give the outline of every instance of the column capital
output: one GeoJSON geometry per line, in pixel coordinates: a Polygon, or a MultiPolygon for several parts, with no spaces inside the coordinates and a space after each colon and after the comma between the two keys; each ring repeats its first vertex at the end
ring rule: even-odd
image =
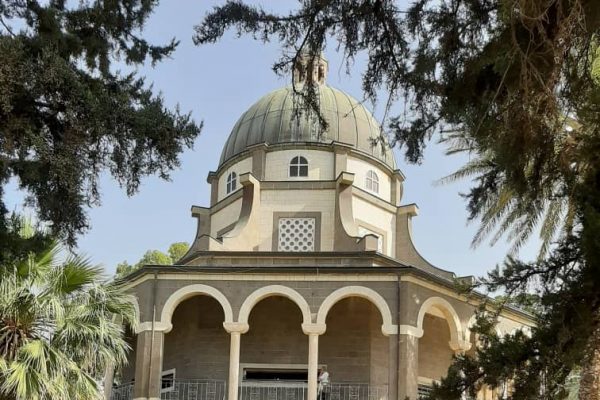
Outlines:
{"type": "Polygon", "coordinates": [[[313,334],[316,335],[321,335],[325,333],[326,329],[326,324],[322,324],[316,323],[308,324],[304,323],[306,324],[302,324],[302,329],[304,333],[304,334],[309,335],[313,334]]]}
{"type": "Polygon", "coordinates": [[[383,324],[381,328],[383,335],[387,336],[396,335],[399,333],[398,325],[392,324],[383,324]]]}
{"type": "Polygon", "coordinates": [[[168,323],[163,323],[160,321],[154,321],[154,327],[152,321],[145,321],[147,322],[142,322],[137,325],[134,332],[138,333],[155,330],[153,331],[158,332],[168,333],[172,328],[172,324],[168,323]]]}
{"type": "Polygon", "coordinates": [[[249,329],[249,324],[245,323],[235,322],[224,322],[223,325],[224,329],[229,333],[237,333],[242,334],[246,333],[249,329]]]}
{"type": "Polygon", "coordinates": [[[423,329],[415,326],[409,325],[400,325],[399,328],[399,334],[404,335],[414,336],[415,337],[420,338],[422,337],[424,333],[423,329]]]}
{"type": "Polygon", "coordinates": [[[450,341],[449,344],[452,350],[456,352],[465,352],[469,350],[472,346],[472,344],[468,341],[462,340],[458,340],[456,341],[450,341]]]}

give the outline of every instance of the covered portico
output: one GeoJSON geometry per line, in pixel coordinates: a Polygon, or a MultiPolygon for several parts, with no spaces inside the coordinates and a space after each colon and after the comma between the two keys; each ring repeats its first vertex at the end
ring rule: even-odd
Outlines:
{"type": "Polygon", "coordinates": [[[251,273],[211,268],[191,268],[185,272],[169,270],[165,267],[146,267],[133,281],[132,288],[139,298],[140,322],[134,342],[135,364],[123,371],[120,381],[125,385],[113,391],[113,399],[185,399],[316,400],[318,395],[318,368],[326,367],[332,377],[325,396],[330,400],[354,400],[415,399],[444,375],[455,353],[469,350],[473,345],[464,337],[476,307],[460,299],[458,295],[451,296],[450,286],[422,272],[402,266],[363,267],[358,265],[341,268],[326,264],[318,268],[295,267],[294,272],[285,274],[276,267],[254,268],[251,273]]]}
{"type": "Polygon", "coordinates": [[[213,382],[216,396],[219,392],[218,386],[227,387],[227,398],[280,398],[278,388],[285,388],[285,399],[317,400],[317,372],[320,365],[328,368],[333,378],[329,390],[332,399],[354,398],[361,391],[359,398],[380,399],[387,398],[390,377],[395,382],[395,371],[387,366],[396,364],[395,355],[390,357],[389,346],[397,340],[397,325],[393,323],[392,313],[385,299],[372,289],[362,286],[345,286],[330,293],[322,302],[316,313],[312,313],[308,301],[297,291],[285,285],[268,285],[255,290],[243,301],[235,319],[229,300],[214,287],[203,284],[193,284],[175,291],[164,304],[160,322],[154,324],[154,341],[151,324],[143,324],[138,334],[137,351],[148,355],[137,364],[135,373],[134,398],[169,398],[176,387],[164,387],[165,372],[174,372],[174,382],[189,382],[177,389],[188,391],[192,385],[204,390],[213,382]],[[321,357],[319,347],[326,345],[321,357]],[[151,382],[163,382],[161,387],[151,382]]]}

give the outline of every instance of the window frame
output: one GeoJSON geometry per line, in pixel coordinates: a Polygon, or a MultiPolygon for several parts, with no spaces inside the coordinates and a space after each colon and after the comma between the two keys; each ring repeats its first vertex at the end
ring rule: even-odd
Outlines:
{"type": "MultiPolygon", "coordinates": [[[[284,381],[276,380],[264,380],[246,379],[246,372],[249,370],[267,370],[274,371],[279,370],[286,371],[302,371],[300,372],[308,371],[308,364],[300,364],[256,363],[240,363],[239,370],[240,383],[248,387],[261,386],[273,387],[280,386],[282,381],[288,386],[293,386],[304,387],[307,381],[283,380],[284,381]]],[[[328,366],[321,363],[317,366],[320,368],[328,366]]]]}
{"type": "Polygon", "coordinates": [[[227,176],[226,181],[226,194],[228,195],[236,191],[237,189],[237,174],[235,171],[231,171],[227,176]]]}
{"type": "Polygon", "coordinates": [[[365,189],[373,193],[379,194],[379,183],[380,183],[378,174],[373,170],[369,170],[366,175],[365,182],[365,189]]]}
{"type": "Polygon", "coordinates": [[[161,372],[161,393],[165,393],[172,392],[175,390],[176,370],[175,368],[167,370],[161,372]],[[164,388],[163,387],[163,378],[168,375],[172,375],[172,385],[168,387],[164,388]]]}
{"type": "Polygon", "coordinates": [[[295,155],[297,156],[292,157],[288,164],[288,178],[308,178],[309,174],[309,163],[308,159],[304,156],[300,155],[295,155]],[[301,168],[306,168],[306,175],[301,175],[301,168]],[[292,175],[292,168],[296,168],[297,175],[292,175]]]}

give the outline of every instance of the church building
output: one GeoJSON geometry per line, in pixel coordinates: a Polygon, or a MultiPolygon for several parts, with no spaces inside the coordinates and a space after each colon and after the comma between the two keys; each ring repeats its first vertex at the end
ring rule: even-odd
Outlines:
{"type": "MultiPolygon", "coordinates": [[[[293,84],[264,95],[237,120],[225,144],[215,171],[207,173],[211,191],[209,206],[193,206],[191,212],[197,223],[197,232],[189,252],[174,266],[145,266],[125,279],[139,306],[139,324],[129,336],[131,347],[128,365],[116,374],[121,385],[111,388],[113,400],[387,400],[417,400],[445,375],[455,353],[473,352],[477,341],[470,331],[476,309],[486,297],[476,294],[467,298],[457,290],[457,283],[471,280],[430,264],[412,243],[411,222],[418,213],[417,205],[402,203],[404,175],[397,167],[391,147],[382,137],[378,123],[365,106],[347,94],[326,84],[328,66],[326,59],[304,55],[293,70],[293,84]],[[310,79],[317,84],[317,114],[296,91],[310,79]],[[327,371],[328,380],[319,382],[319,372],[327,371]]],[[[507,307],[498,319],[497,331],[502,335],[534,324],[529,314],[507,307]]],[[[500,390],[481,390],[478,400],[501,398],[500,390]]]]}

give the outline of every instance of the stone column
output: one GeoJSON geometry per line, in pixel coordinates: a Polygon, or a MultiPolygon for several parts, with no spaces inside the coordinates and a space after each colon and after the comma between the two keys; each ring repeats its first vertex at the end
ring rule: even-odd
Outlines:
{"type": "Polygon", "coordinates": [[[394,335],[389,335],[389,343],[388,366],[388,400],[398,400],[398,341],[399,339],[397,334],[392,334],[394,335]]]}
{"type": "Polygon", "coordinates": [[[110,400],[112,395],[112,389],[114,378],[114,367],[113,363],[109,363],[109,364],[106,368],[104,377],[103,386],[104,399],[106,400],[110,400]]]}
{"type": "Polygon", "coordinates": [[[138,333],[137,342],[135,375],[134,394],[134,399],[160,400],[163,349],[164,333],[161,331],[155,331],[147,330],[138,333]]]}
{"type": "Polygon", "coordinates": [[[307,396],[307,400],[317,400],[318,381],[318,343],[319,335],[324,334],[326,328],[325,324],[303,324],[302,327],[304,333],[308,335],[309,341],[308,368],[308,373],[307,396]]]}
{"type": "Polygon", "coordinates": [[[318,387],[317,383],[318,377],[318,343],[319,335],[315,333],[309,333],[309,343],[308,366],[308,389],[307,400],[317,400],[317,391],[318,387]]]}
{"type": "Polygon", "coordinates": [[[237,400],[238,396],[239,376],[240,353],[241,339],[241,334],[245,333],[249,330],[249,325],[244,323],[235,323],[223,323],[225,330],[230,333],[230,345],[229,378],[227,383],[228,387],[228,400],[237,400]]]}
{"type": "Polygon", "coordinates": [[[418,337],[412,334],[404,334],[398,334],[398,399],[404,400],[406,398],[413,400],[417,400],[418,392],[418,337]]]}

